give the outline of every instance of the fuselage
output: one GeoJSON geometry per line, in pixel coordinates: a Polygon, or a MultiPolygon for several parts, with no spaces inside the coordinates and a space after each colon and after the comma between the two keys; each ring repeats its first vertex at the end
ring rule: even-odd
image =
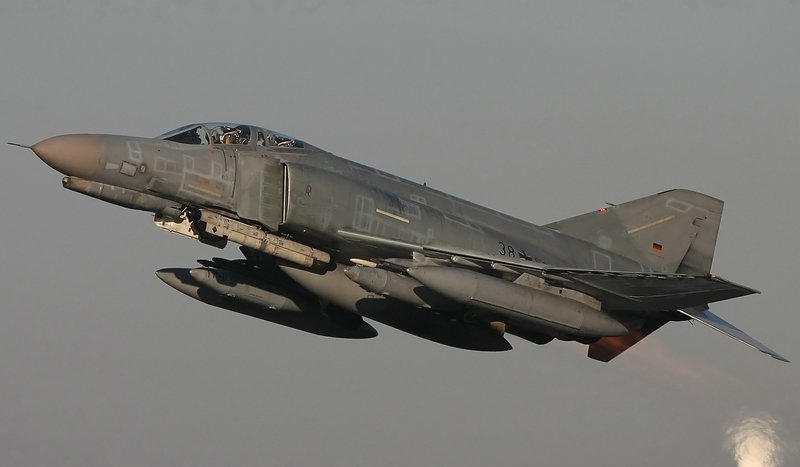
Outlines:
{"type": "MultiPolygon", "coordinates": [[[[150,195],[173,202],[176,208],[194,206],[214,209],[329,251],[336,262],[345,263],[351,258],[375,257],[375,245],[367,245],[351,233],[396,240],[417,245],[444,244],[497,256],[567,267],[643,271],[646,267],[633,260],[582,241],[447,194],[423,185],[337,156],[318,148],[261,128],[247,126],[247,130],[253,137],[247,140],[195,139],[190,143],[161,138],[143,138],[109,135],[70,135],[59,138],[95,139],[99,148],[94,170],[81,172],[78,176],[103,184],[150,195]],[[268,144],[277,134],[283,143],[268,144]]],[[[215,130],[202,128],[210,134],[215,130]]]]}

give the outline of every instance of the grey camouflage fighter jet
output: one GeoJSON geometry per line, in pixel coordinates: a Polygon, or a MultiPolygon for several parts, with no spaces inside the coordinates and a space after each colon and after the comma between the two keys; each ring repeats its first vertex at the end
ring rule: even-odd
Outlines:
{"type": "Polygon", "coordinates": [[[669,321],[695,320],[780,360],[789,361],[709,311],[710,303],[755,293],[753,289],[724,280],[710,272],[724,202],[689,190],[670,190],[540,227],[381,171],[344,159],[302,141],[261,127],[227,123],[191,124],[154,138],[91,134],[54,136],[29,147],[47,164],[65,175],[63,187],[119,206],[155,213],[156,227],[223,249],[230,242],[238,244],[245,258],[198,260],[202,267],[161,269],[155,274],[168,285],[189,296],[209,304],[315,334],[343,338],[370,338],[378,334],[366,318],[445,345],[474,350],[494,351],[510,349],[505,332],[540,345],[556,339],[586,343],[589,357],[606,363],[669,321]]]}

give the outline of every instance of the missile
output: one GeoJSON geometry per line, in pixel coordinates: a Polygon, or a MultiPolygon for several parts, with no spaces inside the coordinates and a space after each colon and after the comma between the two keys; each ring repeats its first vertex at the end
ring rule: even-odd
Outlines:
{"type": "Polygon", "coordinates": [[[226,216],[204,209],[188,209],[187,214],[188,219],[193,222],[200,221],[204,222],[206,232],[212,235],[225,238],[233,242],[258,251],[289,261],[309,267],[319,264],[328,264],[331,258],[329,253],[308,246],[288,239],[226,216]]]}
{"type": "Polygon", "coordinates": [[[367,291],[400,300],[422,308],[433,308],[443,310],[450,310],[461,308],[461,305],[440,295],[411,277],[402,275],[378,268],[361,266],[354,266],[343,269],[344,275],[367,291]]]}
{"type": "Polygon", "coordinates": [[[580,300],[563,296],[546,285],[539,289],[510,282],[478,272],[460,268],[440,266],[420,266],[408,268],[408,274],[422,284],[456,302],[494,313],[508,319],[519,320],[567,334],[588,337],[618,336],[628,334],[628,328],[601,310],[599,302],[586,295],[587,300],[580,300]]]}
{"type": "Polygon", "coordinates": [[[246,303],[284,312],[300,312],[319,309],[319,305],[306,299],[298,294],[291,292],[273,284],[269,284],[225,269],[195,268],[189,271],[190,276],[200,285],[214,292],[246,303]]]}
{"type": "Polygon", "coordinates": [[[181,212],[180,204],[153,195],[111,185],[100,183],[71,176],[62,178],[62,187],[119,206],[137,210],[158,213],[170,218],[176,219],[180,218],[181,212]]]}

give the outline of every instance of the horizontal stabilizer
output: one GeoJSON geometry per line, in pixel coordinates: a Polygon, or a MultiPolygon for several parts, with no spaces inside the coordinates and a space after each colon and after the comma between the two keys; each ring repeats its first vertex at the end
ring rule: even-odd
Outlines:
{"type": "Polygon", "coordinates": [[[718,316],[714,315],[708,308],[700,307],[677,310],[685,315],[728,336],[760,351],[780,361],[789,362],[789,360],[775,352],[734,326],[718,316]]]}

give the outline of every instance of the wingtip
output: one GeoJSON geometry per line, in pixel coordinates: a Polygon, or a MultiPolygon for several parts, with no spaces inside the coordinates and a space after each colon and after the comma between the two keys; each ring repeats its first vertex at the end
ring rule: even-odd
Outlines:
{"type": "Polygon", "coordinates": [[[791,363],[791,361],[780,355],[773,353],[768,353],[768,355],[777,360],[788,363],[791,363]]]}

